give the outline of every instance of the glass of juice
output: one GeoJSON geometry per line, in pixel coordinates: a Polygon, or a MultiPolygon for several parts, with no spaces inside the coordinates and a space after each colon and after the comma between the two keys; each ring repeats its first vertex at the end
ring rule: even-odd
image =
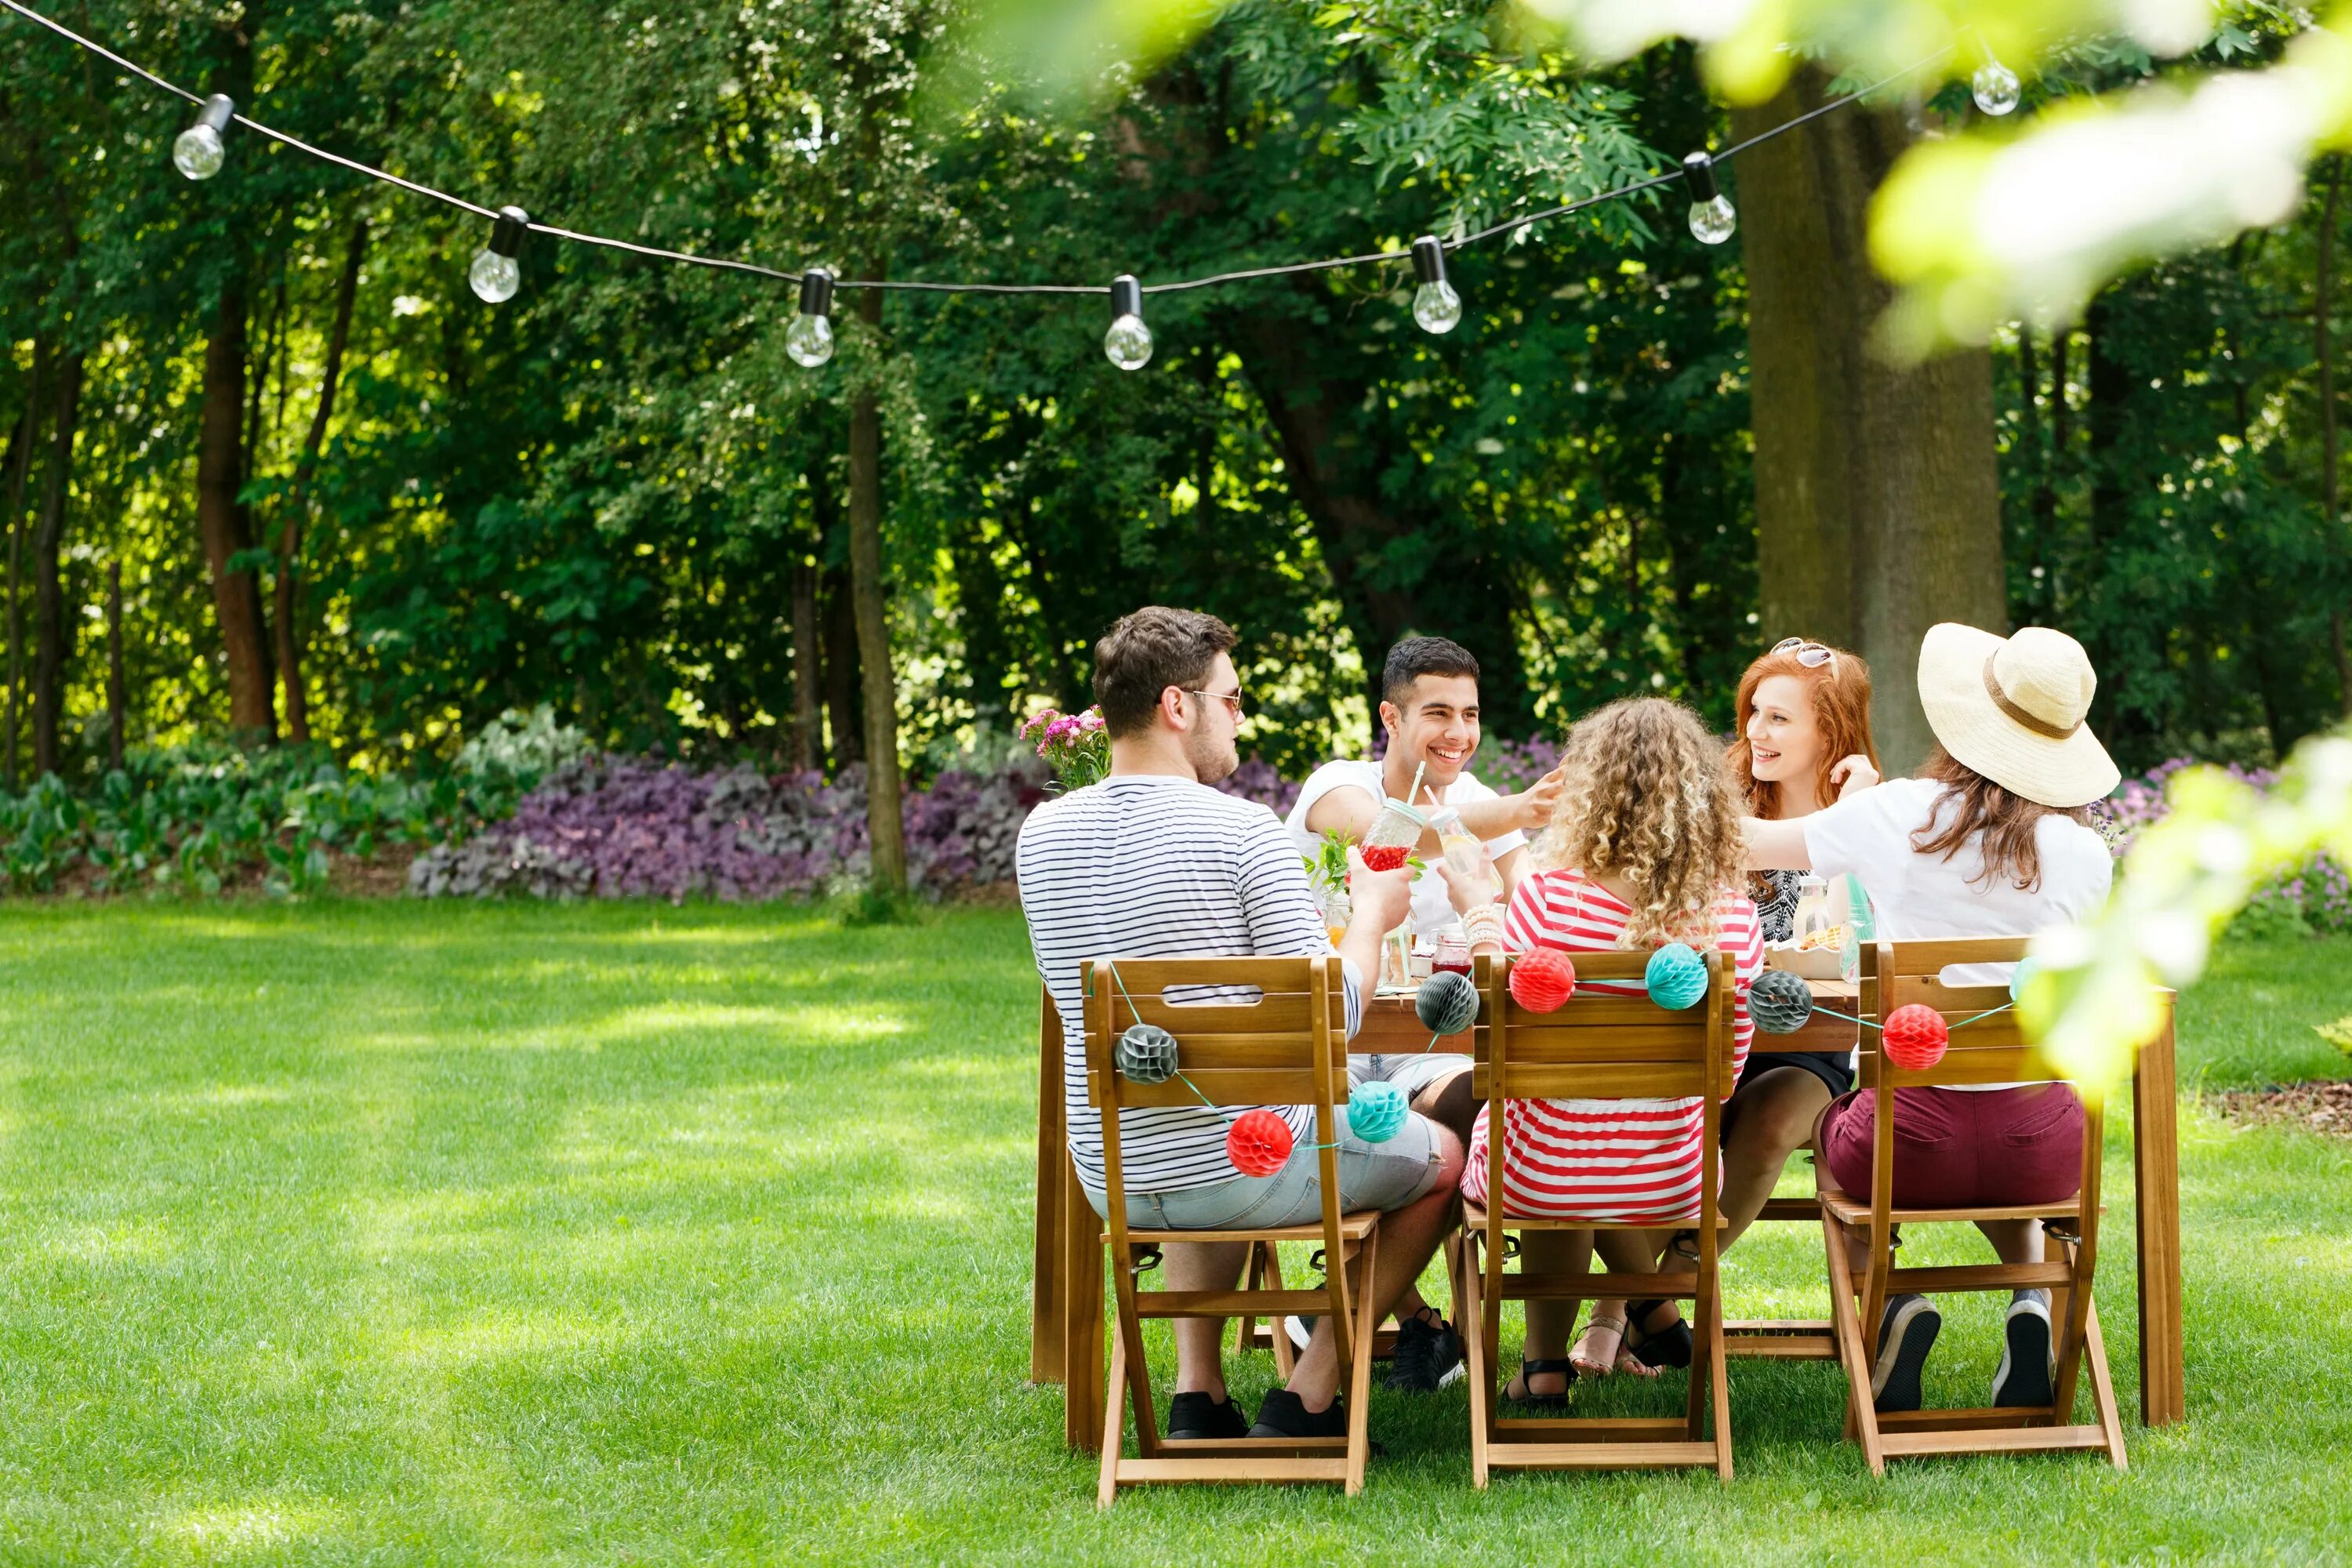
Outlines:
{"type": "Polygon", "coordinates": [[[1456,874],[1480,879],[1492,890],[1492,879],[1486,869],[1484,843],[1465,826],[1458,812],[1451,807],[1442,807],[1430,817],[1430,826],[1437,833],[1444,860],[1456,874]]]}

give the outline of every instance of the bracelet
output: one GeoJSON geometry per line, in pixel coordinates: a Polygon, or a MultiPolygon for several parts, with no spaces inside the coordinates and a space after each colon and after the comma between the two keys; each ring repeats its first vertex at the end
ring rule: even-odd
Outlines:
{"type": "Polygon", "coordinates": [[[1481,945],[1490,945],[1499,948],[1503,945],[1503,917],[1496,905],[1489,903],[1474,908],[1462,915],[1462,921],[1466,941],[1473,950],[1481,945]]]}

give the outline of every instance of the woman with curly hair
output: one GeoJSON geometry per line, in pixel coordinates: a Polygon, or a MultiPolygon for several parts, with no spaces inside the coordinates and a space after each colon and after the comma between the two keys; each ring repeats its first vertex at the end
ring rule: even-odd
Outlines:
{"type": "MultiPolygon", "coordinates": [[[[1660,699],[1613,702],[1573,728],[1561,762],[1565,785],[1541,847],[1538,873],[1520,882],[1505,920],[1504,945],[1511,950],[1640,951],[1678,942],[1726,951],[1737,983],[1734,1077],[1751,1043],[1747,987],[1762,968],[1763,941],[1755,906],[1743,893],[1741,811],[1724,773],[1722,750],[1689,710],[1660,699]]],[[[1700,1098],[1511,1100],[1506,1103],[1501,1198],[1510,1214],[1532,1217],[1666,1222],[1687,1216],[1697,1201],[1706,1149],[1700,1098]]],[[[1539,1400],[1559,1396],[1575,1372],[1654,1373],[1623,1347],[1628,1325],[1622,1303],[1600,1301],[1576,1351],[1562,1360],[1576,1303],[1529,1301],[1524,1363],[1509,1396],[1539,1400]]],[[[1580,1271],[1595,1243],[1592,1231],[1535,1231],[1522,1237],[1530,1269],[1580,1271]]],[[[1654,1273],[1669,1230],[1601,1231],[1598,1248],[1612,1271],[1654,1273]]],[[[1489,1201],[1486,1121],[1493,1107],[1480,1112],[1462,1188],[1474,1203],[1489,1201]]],[[[1592,989],[1643,994],[1641,983],[1593,983],[1592,989]]],[[[1656,1316],[1672,1311],[1672,1302],[1636,1303],[1656,1316]]],[[[1669,1333],[1679,1318],[1650,1331],[1669,1333]]]]}

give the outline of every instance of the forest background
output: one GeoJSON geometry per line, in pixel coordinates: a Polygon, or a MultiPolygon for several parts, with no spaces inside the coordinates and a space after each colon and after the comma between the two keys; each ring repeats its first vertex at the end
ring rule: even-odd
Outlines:
{"type": "MultiPolygon", "coordinates": [[[[487,308],[465,285],[486,225],[240,134],[219,177],[191,185],[167,162],[186,108],[13,19],[0,24],[0,405],[7,531],[5,782],[96,788],[123,749],[306,742],[362,774],[434,769],[499,712],[543,705],[614,752],[828,773],[886,757],[921,780],[965,761],[1001,762],[1026,712],[1084,702],[1090,642],[1124,610],[1155,600],[1213,610],[1243,628],[1250,747],[1286,775],[1370,744],[1366,666],[1408,630],[1453,635],[1480,656],[1489,735],[1538,737],[1628,691],[1682,697],[1724,725],[1741,665],[1790,631],[1864,649],[1900,692],[1919,627],[1942,617],[2063,626],[2101,668],[2100,730],[2128,772],[2184,754],[2264,765],[2347,710],[2338,409],[2340,153],[2324,157],[2289,221],[2126,274],[2068,326],[2021,326],[1907,372],[1880,365],[1872,331],[1884,299],[1856,240],[1875,181],[1900,149],[1969,115],[1964,83],[1818,121],[1727,166],[1742,232],[1722,247],[1693,243],[1671,188],[1454,254],[1465,318],[1444,338],[1413,326],[1403,264],[1152,297],[1153,362],[1128,374],[1104,360],[1105,299],[844,293],[835,363],[809,373],[785,358],[789,286],[534,240],[515,301],[487,308]],[[861,532],[878,553],[862,607],[853,566],[861,532]]],[[[953,6],[908,0],[793,0],[595,13],[554,5],[90,3],[60,19],[322,145],[539,219],[667,247],[871,278],[1146,281],[1403,245],[1624,183],[1787,118],[1840,86],[1808,69],[1770,103],[1733,113],[1712,105],[1686,44],[1593,68],[1483,5],[1241,0],[1171,58],[1077,99],[1008,90],[953,6]]],[[[2078,47],[2028,81],[2027,109],[2159,71],[2128,43],[2078,47]]],[[[2301,22],[2284,8],[2236,6],[2187,68],[2261,67],[2301,22]]],[[[1921,737],[1899,702],[1881,718],[1897,767],[1916,760],[1921,737]]]]}

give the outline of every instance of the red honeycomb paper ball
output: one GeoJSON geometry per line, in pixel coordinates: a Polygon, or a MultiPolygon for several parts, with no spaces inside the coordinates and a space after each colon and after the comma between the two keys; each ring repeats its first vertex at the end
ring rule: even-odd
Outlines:
{"type": "Polygon", "coordinates": [[[1546,1014],[1558,1010],[1573,994],[1576,977],[1573,964],[1565,952],[1553,949],[1539,949],[1515,958],[1509,972],[1508,985],[1512,998],[1528,1012],[1546,1014]]]}
{"type": "Polygon", "coordinates": [[[1885,1018],[1882,1032],[1885,1055],[1899,1068],[1915,1071],[1931,1068],[1944,1058],[1948,1043],[1948,1027],[1939,1013],[1925,1005],[1913,1004],[1897,1009],[1885,1018]]]}
{"type": "Polygon", "coordinates": [[[1225,1146],[1230,1163],[1244,1175],[1267,1177],[1283,1168],[1292,1152],[1294,1140],[1289,1125],[1270,1110],[1255,1108],[1236,1118],[1230,1126],[1225,1146]]]}
{"type": "Polygon", "coordinates": [[[1374,846],[1362,848],[1360,853],[1367,868],[1376,872],[1392,871],[1404,866],[1408,858],[1408,846],[1374,846]]]}

